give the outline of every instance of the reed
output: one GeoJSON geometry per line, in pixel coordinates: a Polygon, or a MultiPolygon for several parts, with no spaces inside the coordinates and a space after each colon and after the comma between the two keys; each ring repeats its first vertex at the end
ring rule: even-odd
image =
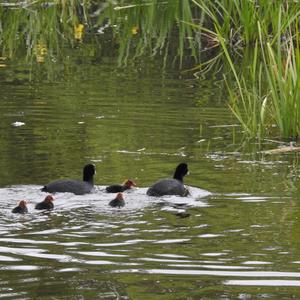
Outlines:
{"type": "MultiPolygon", "coordinates": [[[[182,65],[187,48],[190,56],[197,60],[199,59],[199,41],[192,39],[195,35],[193,27],[189,25],[193,18],[193,13],[194,5],[188,0],[170,0],[164,1],[158,0],[146,1],[139,0],[128,6],[129,1],[120,1],[118,6],[111,3],[106,11],[108,12],[107,16],[114,27],[114,34],[119,46],[119,64],[126,63],[131,54],[134,59],[145,54],[152,56],[162,56],[165,62],[170,58],[174,61],[178,61],[182,65]]],[[[99,24],[101,24],[103,19],[103,14],[99,18],[99,24]]]]}
{"type": "Polygon", "coordinates": [[[300,86],[300,79],[299,75],[300,69],[300,58],[299,37],[296,35],[296,44],[294,44],[293,37],[290,35],[287,39],[282,49],[273,50],[275,49],[269,43],[261,50],[263,54],[263,60],[269,93],[272,105],[273,116],[279,129],[281,136],[287,139],[297,139],[300,134],[300,94],[299,90],[300,86]]]}
{"type": "MultiPolygon", "coordinates": [[[[230,108],[242,126],[247,136],[261,138],[269,134],[276,134],[285,139],[298,139],[300,132],[300,95],[299,91],[300,83],[300,79],[298,75],[300,71],[300,45],[298,35],[294,36],[293,33],[294,28],[288,27],[286,33],[286,39],[283,44],[279,33],[277,36],[276,46],[273,39],[269,39],[263,31],[259,21],[257,24],[258,39],[255,44],[254,51],[251,62],[246,69],[240,72],[233,61],[228,48],[224,41],[219,34],[220,41],[221,45],[234,77],[234,83],[226,79],[230,100],[230,108]]],[[[279,16],[278,21],[278,29],[282,28],[281,25],[281,19],[279,16]]]]}
{"type": "Polygon", "coordinates": [[[46,60],[50,60],[59,55],[65,44],[73,44],[78,40],[76,36],[76,29],[78,25],[83,23],[88,24],[89,20],[86,13],[86,7],[80,5],[80,0],[66,1],[61,0],[51,3],[43,1],[23,2],[16,2],[13,7],[0,5],[0,44],[2,55],[12,58],[18,53],[26,49],[27,58],[31,59],[35,58],[39,62],[46,60]]]}
{"type": "MultiPolygon", "coordinates": [[[[205,14],[204,18],[205,20],[203,28],[210,31],[213,37],[217,35],[216,29],[219,37],[220,35],[231,48],[239,48],[254,45],[259,38],[256,24],[260,21],[262,33],[273,43],[277,40],[277,35],[284,37],[286,29],[292,24],[296,24],[299,15],[300,3],[296,1],[292,1],[280,0],[276,1],[262,0],[258,1],[230,0],[218,0],[214,1],[202,0],[190,0],[205,14]],[[278,32],[278,25],[279,17],[281,26],[278,32]]],[[[291,33],[295,34],[296,29],[295,26],[291,33]]]]}

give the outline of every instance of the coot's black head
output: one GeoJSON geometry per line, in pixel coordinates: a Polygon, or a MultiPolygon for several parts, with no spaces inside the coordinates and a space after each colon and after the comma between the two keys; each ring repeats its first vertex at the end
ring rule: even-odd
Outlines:
{"type": "Polygon", "coordinates": [[[175,171],[173,178],[178,180],[183,181],[183,177],[188,173],[188,167],[186,163],[182,163],[178,165],[175,171]]]}
{"type": "Polygon", "coordinates": [[[93,182],[93,177],[96,172],[95,167],[93,164],[89,164],[85,165],[85,166],[83,170],[83,181],[92,182],[93,182]]]}

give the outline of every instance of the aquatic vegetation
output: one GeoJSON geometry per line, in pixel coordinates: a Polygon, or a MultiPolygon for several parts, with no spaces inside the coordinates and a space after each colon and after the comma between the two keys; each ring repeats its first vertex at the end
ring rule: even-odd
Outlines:
{"type": "MultiPolygon", "coordinates": [[[[89,42],[94,38],[100,41],[105,33],[112,42],[111,47],[117,47],[119,64],[126,64],[129,58],[135,58],[144,54],[157,55],[162,55],[165,61],[171,57],[175,61],[183,62],[185,50],[189,51],[189,57],[197,58],[199,54],[197,40],[193,39],[195,29],[187,23],[193,19],[193,10],[194,6],[189,0],[177,1],[164,1],[158,0],[146,1],[135,1],[134,5],[126,1],[105,1],[98,3],[91,1],[84,1],[76,0],[69,2],[58,0],[54,2],[39,1],[16,3],[10,5],[0,4],[0,47],[2,54],[11,58],[21,49],[26,49],[28,59],[34,57],[38,63],[54,57],[60,57],[65,46],[72,46],[89,42]],[[40,48],[44,49],[41,54],[40,48]]],[[[98,43],[95,47],[102,47],[98,43]]]]}
{"type": "Polygon", "coordinates": [[[230,56],[229,51],[224,42],[220,39],[225,54],[235,78],[235,84],[229,83],[227,84],[231,101],[231,109],[243,127],[248,136],[253,137],[262,137],[267,133],[274,132],[284,138],[291,139],[299,138],[300,130],[300,100],[299,89],[300,79],[298,75],[300,68],[300,47],[298,33],[295,39],[291,31],[288,32],[288,37],[283,44],[278,34],[277,48],[272,46],[272,42],[263,34],[259,21],[257,25],[257,30],[259,34],[259,39],[255,44],[253,57],[248,69],[239,74],[237,69],[230,56]]]}
{"type": "Polygon", "coordinates": [[[43,1],[25,2],[18,2],[8,5],[0,4],[0,48],[3,55],[12,58],[21,51],[25,49],[28,59],[35,58],[37,62],[45,62],[45,60],[50,60],[59,55],[66,43],[73,44],[82,37],[83,31],[83,27],[82,22],[88,24],[89,20],[85,5],[81,6],[79,0],[68,2],[64,1],[58,1],[51,3],[43,1]]]}
{"type": "MultiPolygon", "coordinates": [[[[136,58],[143,55],[162,56],[165,62],[176,61],[182,65],[184,60],[188,60],[192,58],[194,62],[199,61],[204,56],[201,63],[209,61],[212,55],[219,57],[219,53],[211,53],[208,58],[204,53],[216,48],[222,51],[220,38],[222,38],[228,47],[237,51],[245,47],[254,45],[258,37],[257,24],[259,20],[264,35],[274,44],[278,39],[278,34],[282,40],[286,38],[288,27],[295,36],[296,21],[300,13],[300,3],[296,2],[278,1],[246,1],[236,0],[232,1],[224,0],[213,1],[201,0],[164,0],[134,1],[122,0],[114,1],[108,0],[99,2],[74,0],[70,2],[59,0],[52,2],[41,1],[6,3],[0,4],[0,46],[4,54],[11,57],[21,48],[26,48],[28,56],[37,56],[39,62],[38,46],[42,44],[47,51],[47,57],[58,55],[65,45],[75,45],[90,42],[93,37],[99,41],[105,33],[112,42],[111,47],[118,47],[118,59],[120,64],[126,64],[129,58],[136,58]]],[[[102,47],[98,44],[94,47],[102,47]]]]}
{"type": "MultiPolygon", "coordinates": [[[[161,55],[165,62],[171,57],[172,61],[178,59],[181,65],[188,48],[188,56],[194,58],[195,60],[199,59],[200,40],[192,38],[195,36],[195,29],[190,24],[194,17],[196,7],[188,0],[176,0],[168,1],[154,0],[146,2],[140,0],[128,6],[129,1],[119,1],[119,5],[116,6],[110,3],[110,7],[108,16],[111,24],[114,24],[114,32],[119,44],[119,63],[126,62],[131,54],[134,58],[144,54],[157,55],[161,55]]],[[[99,18],[102,20],[103,16],[99,18]]]]}
{"type": "Polygon", "coordinates": [[[229,93],[230,101],[230,108],[233,113],[242,126],[247,136],[252,137],[262,137],[266,128],[266,106],[268,98],[263,87],[263,72],[262,65],[258,64],[258,45],[256,44],[255,46],[252,66],[246,71],[242,75],[238,74],[238,70],[236,69],[235,65],[230,56],[228,50],[223,41],[221,43],[231,68],[235,81],[233,85],[231,84],[232,80],[228,80],[225,76],[225,79],[229,93]]]}
{"type": "MultiPolygon", "coordinates": [[[[273,42],[277,41],[278,34],[285,37],[285,31],[291,24],[296,22],[297,17],[299,13],[300,4],[296,1],[292,2],[283,0],[277,1],[272,1],[264,0],[260,1],[222,0],[215,1],[199,0],[191,0],[200,10],[204,12],[204,21],[201,28],[210,39],[216,44],[221,36],[229,47],[237,49],[247,46],[254,45],[259,36],[257,29],[257,23],[260,22],[263,33],[266,36],[273,42]],[[277,27],[280,22],[280,28],[277,27]]],[[[293,33],[296,32],[294,27],[293,33]]]]}

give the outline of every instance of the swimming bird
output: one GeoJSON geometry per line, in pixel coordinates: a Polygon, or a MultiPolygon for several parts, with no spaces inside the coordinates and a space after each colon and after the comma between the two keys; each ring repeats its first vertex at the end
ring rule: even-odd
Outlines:
{"type": "Polygon", "coordinates": [[[40,210],[52,210],[54,207],[53,201],[54,199],[51,195],[47,195],[43,201],[36,204],[35,209],[40,210]]]}
{"type": "Polygon", "coordinates": [[[95,171],[95,166],[92,164],[87,164],[83,169],[83,180],[63,179],[57,180],[46,185],[41,189],[42,191],[50,193],[63,192],[68,192],[73,193],[77,195],[81,195],[89,193],[93,190],[94,186],[94,184],[93,177],[96,172],[95,171]]]}
{"type": "Polygon", "coordinates": [[[16,207],[12,209],[12,213],[16,213],[23,214],[28,213],[28,209],[26,205],[27,205],[27,204],[26,200],[21,200],[16,207]]]}
{"type": "Polygon", "coordinates": [[[131,189],[131,188],[136,186],[135,182],[131,180],[127,180],[121,185],[119,184],[111,185],[107,187],[106,188],[106,192],[110,193],[114,193],[123,192],[126,190],[131,189]]]}
{"type": "Polygon", "coordinates": [[[120,207],[118,208],[125,206],[125,202],[123,196],[124,195],[120,192],[116,195],[115,199],[111,200],[109,203],[110,206],[113,207],[120,207]]]}
{"type": "Polygon", "coordinates": [[[147,191],[147,195],[151,196],[155,196],[172,195],[187,196],[189,193],[188,189],[184,186],[183,182],[183,178],[187,173],[188,175],[188,167],[186,163],[180,163],[176,168],[174,174],[173,179],[163,179],[159,180],[152,185],[147,191]]]}

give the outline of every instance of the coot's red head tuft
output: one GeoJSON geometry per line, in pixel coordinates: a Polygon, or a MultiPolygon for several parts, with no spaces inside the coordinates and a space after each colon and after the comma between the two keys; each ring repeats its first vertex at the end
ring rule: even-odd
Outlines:
{"type": "Polygon", "coordinates": [[[120,201],[124,200],[123,195],[120,191],[118,194],[117,194],[115,199],[119,200],[120,201]]]}
{"type": "Polygon", "coordinates": [[[19,202],[19,206],[23,208],[26,207],[27,203],[27,201],[26,200],[22,200],[19,202]]]}
{"type": "Polygon", "coordinates": [[[127,180],[122,184],[129,188],[136,187],[137,186],[135,182],[132,180],[127,179],[129,180],[127,180]]]}
{"type": "Polygon", "coordinates": [[[54,199],[52,195],[47,195],[44,200],[45,202],[49,203],[53,201],[54,201],[54,199]]]}

